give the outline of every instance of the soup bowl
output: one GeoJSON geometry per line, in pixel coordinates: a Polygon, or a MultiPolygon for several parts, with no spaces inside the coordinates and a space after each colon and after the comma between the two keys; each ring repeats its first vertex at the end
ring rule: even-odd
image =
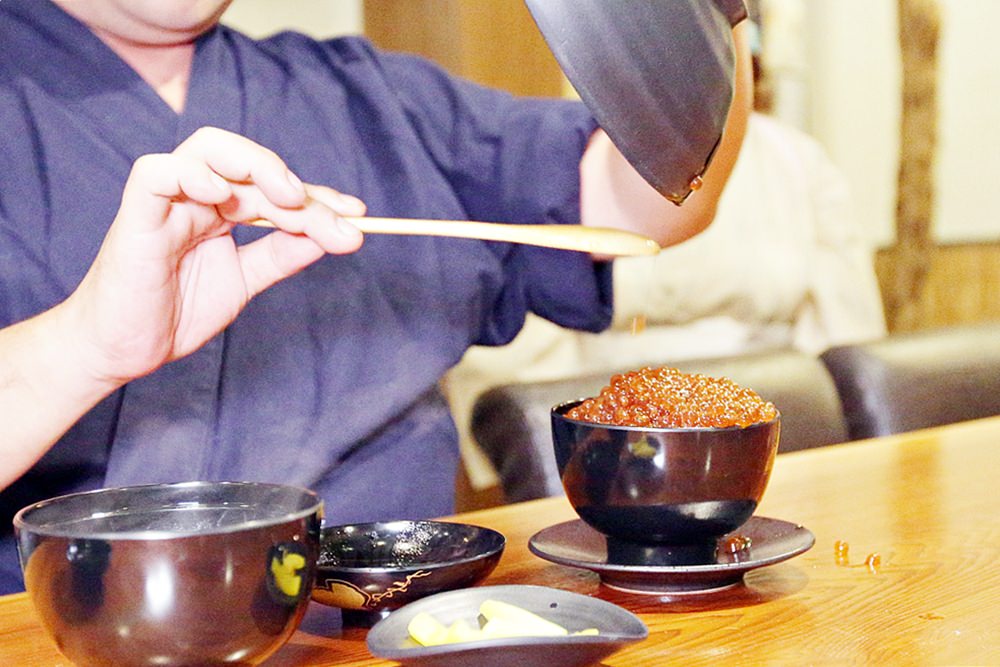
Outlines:
{"type": "Polygon", "coordinates": [[[322,500],[306,489],[263,483],[196,482],[114,488],[61,496],[23,508],[14,519],[26,589],[46,629],[67,658],[80,665],[169,665],[258,664],[284,644],[298,626],[310,600],[318,552],[322,500]]]}

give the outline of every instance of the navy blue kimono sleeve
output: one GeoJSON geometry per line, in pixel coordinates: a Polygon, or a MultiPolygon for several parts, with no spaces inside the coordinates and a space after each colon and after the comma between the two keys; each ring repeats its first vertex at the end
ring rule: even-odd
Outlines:
{"type": "MultiPolygon", "coordinates": [[[[451,76],[428,61],[403,54],[372,52],[409,122],[440,171],[447,176],[469,219],[527,224],[580,224],[580,160],[597,125],[582,102],[543,98],[522,98],[451,76]]],[[[598,332],[609,325],[612,312],[610,265],[593,262],[588,254],[505,244],[493,244],[505,267],[505,286],[475,344],[502,344],[510,341],[522,325],[525,312],[529,310],[565,327],[598,332]]]]}

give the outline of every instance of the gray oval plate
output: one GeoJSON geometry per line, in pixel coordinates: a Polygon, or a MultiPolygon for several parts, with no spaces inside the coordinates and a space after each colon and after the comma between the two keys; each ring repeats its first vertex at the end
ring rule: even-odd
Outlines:
{"type": "Polygon", "coordinates": [[[628,644],[645,639],[649,630],[638,617],[619,606],[599,599],[548,587],[523,585],[475,587],[436,594],[409,604],[393,612],[368,631],[367,643],[370,652],[377,657],[415,666],[464,666],[489,667],[542,665],[554,667],[570,667],[594,664],[628,644]],[[409,638],[407,625],[418,612],[427,612],[446,625],[462,618],[475,626],[480,604],[488,598],[511,603],[537,614],[574,632],[587,628],[598,628],[598,635],[511,638],[427,647],[418,645],[409,638]]]}

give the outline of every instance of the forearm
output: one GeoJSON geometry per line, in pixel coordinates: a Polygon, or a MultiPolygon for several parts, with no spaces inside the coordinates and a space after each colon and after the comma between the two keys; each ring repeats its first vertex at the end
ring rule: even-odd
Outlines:
{"type": "Polygon", "coordinates": [[[711,164],[704,174],[702,187],[691,194],[680,207],[663,197],[634,170],[603,132],[596,133],[581,165],[583,225],[623,227],[653,238],[664,247],[678,243],[702,231],[713,219],[719,199],[739,154],[752,106],[752,69],[748,43],[742,25],[734,29],[736,72],[734,94],[724,132],[711,164]]]}
{"type": "Polygon", "coordinates": [[[95,377],[81,360],[75,339],[78,334],[73,323],[72,306],[64,303],[33,318],[0,330],[0,422],[4,425],[0,442],[0,488],[4,488],[25,472],[84,414],[117,387],[95,377]]]}
{"type": "Polygon", "coordinates": [[[31,319],[0,331],[0,489],[23,474],[83,415],[118,387],[196,350],[227,327],[254,295],[305,268],[327,253],[352,253],[362,245],[362,233],[339,216],[365,214],[364,203],[321,186],[304,186],[277,155],[246,138],[215,128],[201,128],[169,154],[147,155],[136,160],[122,196],[122,203],[95,261],[77,289],[66,301],[31,319]],[[233,224],[265,219],[279,230],[239,247],[230,233],[233,224]]]}

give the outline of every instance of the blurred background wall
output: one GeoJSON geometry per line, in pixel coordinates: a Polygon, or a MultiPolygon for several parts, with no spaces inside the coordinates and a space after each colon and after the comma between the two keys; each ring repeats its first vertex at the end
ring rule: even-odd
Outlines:
{"type": "MultiPolygon", "coordinates": [[[[1000,318],[1000,141],[1000,113],[991,99],[1000,86],[1000,58],[996,57],[991,35],[1000,21],[1000,3],[995,0],[762,0],[764,57],[773,78],[776,114],[818,138],[850,180],[858,215],[871,238],[880,248],[877,265],[891,329],[906,330],[1000,318]],[[933,60],[932,136],[900,136],[904,70],[900,44],[916,16],[931,16],[937,31],[933,60]],[[899,218],[915,216],[900,200],[899,176],[901,149],[921,140],[933,150],[928,170],[929,204],[918,207],[929,219],[928,237],[900,252],[914,230],[899,218]]],[[[520,0],[236,0],[223,20],[256,36],[280,29],[298,29],[320,37],[363,32],[382,46],[416,52],[434,59],[457,74],[523,94],[563,95],[564,80],[520,0]]]]}
{"type": "Polygon", "coordinates": [[[318,38],[326,38],[344,34],[356,34],[363,31],[362,0],[235,0],[223,17],[223,21],[252,36],[261,37],[283,30],[293,30],[311,35],[318,38]]]}

